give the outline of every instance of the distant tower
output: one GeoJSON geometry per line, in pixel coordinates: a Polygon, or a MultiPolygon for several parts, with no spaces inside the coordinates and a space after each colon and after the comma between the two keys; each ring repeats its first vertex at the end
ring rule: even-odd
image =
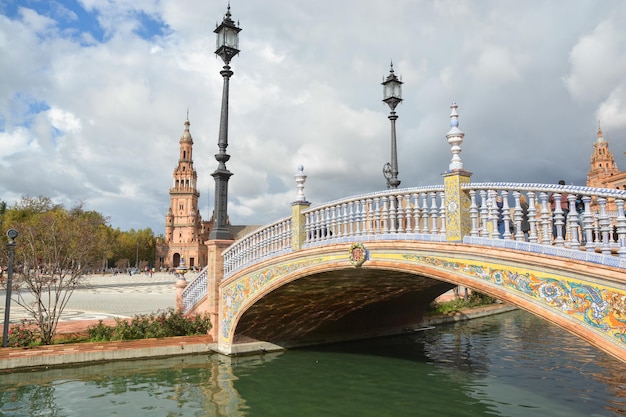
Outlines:
{"type": "Polygon", "coordinates": [[[207,225],[202,220],[198,207],[198,203],[200,194],[197,189],[197,174],[194,168],[192,155],[193,149],[193,139],[189,130],[190,123],[187,117],[184,131],[179,141],[180,146],[178,164],[173,173],[173,183],[170,189],[170,206],[166,216],[165,229],[165,245],[162,256],[164,266],[177,267],[183,257],[188,267],[205,266],[207,262],[207,249],[204,243],[208,237],[207,225]]]}
{"type": "Polygon", "coordinates": [[[609,149],[609,145],[607,141],[604,137],[599,123],[598,122],[597,138],[594,144],[594,151],[591,157],[590,169],[588,170],[586,185],[590,187],[605,188],[616,188],[611,184],[614,176],[621,173],[615,163],[614,157],[609,149]]]}

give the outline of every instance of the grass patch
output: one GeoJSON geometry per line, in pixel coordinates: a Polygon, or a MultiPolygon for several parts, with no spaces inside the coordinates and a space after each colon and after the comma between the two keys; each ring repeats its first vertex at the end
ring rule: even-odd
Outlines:
{"type": "Polygon", "coordinates": [[[497,300],[494,298],[487,295],[476,292],[473,292],[467,300],[462,297],[453,300],[442,302],[432,302],[425,314],[430,316],[434,315],[445,315],[463,310],[489,305],[494,304],[497,300]]]}

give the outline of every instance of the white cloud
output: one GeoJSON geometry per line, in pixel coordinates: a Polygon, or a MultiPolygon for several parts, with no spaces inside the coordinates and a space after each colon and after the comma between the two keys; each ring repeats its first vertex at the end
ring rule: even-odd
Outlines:
{"type": "Polygon", "coordinates": [[[596,114],[597,119],[602,122],[603,127],[611,129],[614,128],[621,129],[626,128],[626,84],[622,84],[615,88],[606,100],[602,102],[596,114]]]}
{"type": "MultiPolygon", "coordinates": [[[[390,159],[389,107],[382,103],[382,77],[388,74],[390,58],[403,81],[403,103],[398,109],[397,129],[401,186],[439,184],[451,157],[445,135],[449,128],[450,101],[458,101],[462,128],[466,134],[461,156],[474,181],[491,180],[549,182],[565,176],[568,182],[584,183],[587,165],[571,165],[562,161],[587,161],[595,135],[595,116],[611,131],[611,147],[619,158],[626,137],[624,35],[619,25],[625,7],[620,0],[607,0],[592,7],[582,0],[567,8],[548,0],[540,0],[532,5],[491,0],[480,2],[395,2],[392,21],[387,18],[389,4],[372,0],[293,2],[272,0],[232,4],[233,19],[241,20],[240,53],[231,63],[228,168],[234,174],[229,183],[229,214],[234,224],[264,224],[289,214],[297,189],[293,176],[300,163],[308,176],[304,194],[314,205],[345,196],[386,188],[381,166],[390,159]]],[[[72,30],[62,30],[76,12],[70,9],[51,17],[25,8],[18,16],[0,16],[0,170],[0,194],[10,202],[23,194],[47,195],[66,205],[81,201],[111,218],[112,224],[123,229],[149,227],[161,234],[184,121],[189,111],[203,217],[212,210],[218,134],[223,77],[219,74],[223,64],[214,54],[214,24],[224,16],[226,5],[203,1],[80,1],[93,20],[78,21],[72,30]],[[168,29],[158,36],[143,36],[136,31],[150,19],[168,29]]]]}
{"type": "Polygon", "coordinates": [[[51,125],[55,128],[63,132],[68,132],[76,134],[80,132],[81,128],[81,122],[75,115],[70,112],[57,108],[52,107],[48,112],[48,115],[51,125]]]}
{"type": "Polygon", "coordinates": [[[626,71],[626,34],[623,29],[623,23],[626,13],[617,13],[617,15],[612,15],[598,24],[591,33],[583,34],[570,52],[571,72],[564,80],[570,94],[580,101],[601,99],[612,93],[611,92],[623,79],[623,75],[626,71]]]}
{"type": "Polygon", "coordinates": [[[523,72],[519,71],[524,69],[526,59],[523,54],[515,53],[507,48],[499,46],[488,46],[482,48],[478,56],[475,64],[471,65],[469,69],[472,75],[481,81],[488,81],[498,83],[514,82],[520,80],[523,72]]]}

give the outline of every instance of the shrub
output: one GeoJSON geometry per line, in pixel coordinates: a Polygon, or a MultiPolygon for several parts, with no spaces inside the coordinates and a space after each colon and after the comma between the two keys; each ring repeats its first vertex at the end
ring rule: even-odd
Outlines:
{"type": "Polygon", "coordinates": [[[477,292],[472,292],[468,300],[461,298],[443,302],[432,302],[426,314],[446,314],[464,309],[465,309],[488,305],[495,303],[496,299],[487,295],[477,292]]]}
{"type": "Polygon", "coordinates": [[[38,327],[32,322],[23,318],[19,324],[11,326],[8,331],[7,346],[12,347],[32,347],[40,344],[40,340],[38,336],[39,332],[38,327]]]}
{"type": "Polygon", "coordinates": [[[191,316],[186,316],[182,313],[170,309],[161,312],[144,315],[137,315],[130,320],[120,319],[115,319],[115,324],[113,327],[105,325],[100,321],[96,326],[91,326],[87,329],[90,341],[125,340],[179,336],[189,336],[194,335],[207,334],[211,327],[211,323],[207,314],[191,316]]]}
{"type": "Polygon", "coordinates": [[[91,326],[87,327],[88,339],[91,341],[106,341],[111,340],[112,333],[113,329],[112,327],[104,324],[102,320],[99,320],[98,324],[91,326]]]}

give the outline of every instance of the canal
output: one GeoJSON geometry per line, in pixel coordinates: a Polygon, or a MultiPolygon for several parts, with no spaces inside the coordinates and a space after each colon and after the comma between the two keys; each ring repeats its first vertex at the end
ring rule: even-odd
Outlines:
{"type": "Polygon", "coordinates": [[[0,416],[357,416],[568,416],[626,416],[626,365],[579,340],[557,327],[521,311],[514,312],[473,320],[400,336],[247,357],[231,358],[216,355],[120,362],[29,372],[6,373],[0,379],[0,416]]]}

